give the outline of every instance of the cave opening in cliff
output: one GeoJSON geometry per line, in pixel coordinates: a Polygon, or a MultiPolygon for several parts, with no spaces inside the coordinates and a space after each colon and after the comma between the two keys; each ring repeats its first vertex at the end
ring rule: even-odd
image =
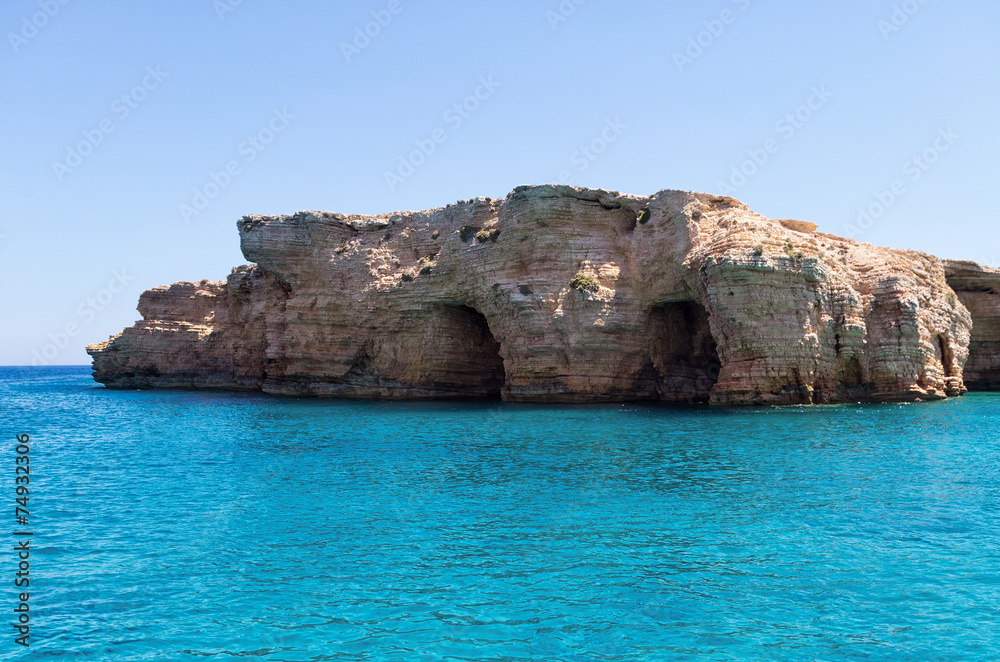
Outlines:
{"type": "Polygon", "coordinates": [[[708,402],[712,389],[718,380],[721,370],[721,365],[716,342],[711,332],[708,313],[702,305],[693,301],[684,301],[664,304],[654,307],[649,314],[649,328],[652,364],[656,374],[656,389],[661,399],[666,401],[700,403],[708,402]]]}
{"type": "Polygon", "coordinates": [[[950,378],[954,376],[953,363],[953,357],[950,346],[947,340],[944,336],[940,335],[937,338],[937,350],[938,358],[941,362],[945,378],[950,378]]]}
{"type": "Polygon", "coordinates": [[[864,385],[864,373],[862,364],[860,358],[855,355],[849,358],[842,368],[839,375],[839,382],[842,389],[852,389],[860,387],[864,385]]]}
{"type": "MultiPolygon", "coordinates": [[[[853,354],[844,360],[844,356],[840,356],[841,364],[836,380],[837,396],[840,400],[859,401],[869,399],[873,391],[874,385],[866,380],[866,373],[863,361],[863,355],[853,354]]],[[[821,394],[817,390],[816,399],[821,401],[821,394]]]]}
{"type": "Polygon", "coordinates": [[[479,311],[466,305],[442,305],[437,307],[432,361],[434,365],[432,369],[434,386],[437,390],[459,392],[469,397],[499,399],[506,380],[506,375],[499,343],[492,333],[486,317],[479,311]]]}

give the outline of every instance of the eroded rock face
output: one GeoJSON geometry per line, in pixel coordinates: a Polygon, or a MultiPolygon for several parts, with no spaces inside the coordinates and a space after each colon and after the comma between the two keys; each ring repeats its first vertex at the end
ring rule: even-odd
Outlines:
{"type": "Polygon", "coordinates": [[[969,388],[977,390],[1000,390],[1000,270],[983,267],[973,262],[959,261],[948,261],[945,266],[948,281],[963,304],[969,309],[974,322],[970,346],[970,356],[965,368],[965,380],[969,388]]]}
{"type": "Polygon", "coordinates": [[[259,390],[265,379],[270,342],[281,337],[282,308],[286,294],[276,279],[257,267],[242,266],[235,269],[226,282],[177,283],[148,290],[141,295],[138,308],[144,319],[105,342],[88,346],[87,350],[94,358],[95,379],[111,386],[142,388],[218,388],[238,390],[259,390]]]}
{"type": "Polygon", "coordinates": [[[257,389],[276,394],[377,398],[500,396],[509,401],[564,402],[643,400],[737,404],[936,399],[964,393],[963,370],[969,354],[972,317],[947,282],[944,262],[925,254],[881,248],[817,232],[813,223],[767,220],[732,198],[668,190],[646,197],[562,186],[519,187],[504,200],[480,198],[429,211],[369,217],[306,211],[290,216],[246,216],[238,222],[244,256],[256,265],[237,268],[225,283],[182,283],[145,292],[138,306],[144,320],[107,342],[90,346],[97,381],[117,387],[212,387],[257,389]]]}

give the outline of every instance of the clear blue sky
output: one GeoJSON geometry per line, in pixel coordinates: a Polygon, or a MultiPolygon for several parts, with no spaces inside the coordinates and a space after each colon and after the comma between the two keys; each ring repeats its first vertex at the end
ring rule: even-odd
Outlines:
{"type": "Polygon", "coordinates": [[[429,208],[480,195],[500,197],[517,185],[553,182],[568,173],[572,184],[646,194],[668,188],[732,193],[766,216],[814,221],[829,233],[844,234],[881,191],[898,191],[858,238],[865,241],[1000,264],[1000,235],[993,206],[1000,149],[999,5],[985,0],[844,0],[833,3],[752,0],[585,2],[506,0],[436,3],[419,0],[334,2],[255,0],[183,0],[176,2],[8,0],[0,6],[2,94],[0,269],[3,275],[0,364],[26,364],[71,325],[66,349],[49,348],[49,364],[86,364],[85,344],[102,340],[138,319],[134,306],[142,289],[181,280],[222,279],[242,260],[234,221],[246,213],[290,213],[304,208],[363,213],[429,208]],[[436,137],[434,151],[390,187],[385,172],[398,172],[399,159],[436,137]],[[345,49],[374,17],[389,23],[354,51],[345,49]],[[752,176],[723,192],[752,152],[763,165],[746,165],[752,176]],[[200,201],[195,188],[214,197],[200,201]]]}

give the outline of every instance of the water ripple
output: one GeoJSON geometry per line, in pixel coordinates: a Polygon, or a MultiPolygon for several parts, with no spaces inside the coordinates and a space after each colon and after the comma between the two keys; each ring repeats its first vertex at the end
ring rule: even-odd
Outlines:
{"type": "Polygon", "coordinates": [[[729,409],[628,406],[572,407],[483,404],[341,402],[202,392],[111,391],[93,386],[85,369],[0,370],[0,413],[8,431],[32,433],[33,647],[27,654],[0,646],[0,659],[116,660],[714,660],[1000,660],[1000,479],[999,396],[981,395],[935,404],[729,409]]]}

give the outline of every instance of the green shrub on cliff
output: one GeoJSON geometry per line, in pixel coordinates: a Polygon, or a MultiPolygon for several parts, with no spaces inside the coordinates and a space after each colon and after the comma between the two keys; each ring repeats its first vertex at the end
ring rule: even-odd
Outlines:
{"type": "Polygon", "coordinates": [[[796,250],[796,248],[792,241],[787,240],[784,249],[786,254],[790,259],[792,266],[797,267],[797,268],[802,266],[805,258],[804,253],[800,250],[796,250]]]}
{"type": "Polygon", "coordinates": [[[500,233],[500,228],[487,228],[489,229],[484,229],[476,233],[476,239],[481,243],[491,242],[496,243],[500,233]]]}
{"type": "Polygon", "coordinates": [[[571,288],[583,291],[587,291],[595,293],[600,290],[600,286],[596,279],[591,275],[584,272],[578,272],[571,281],[570,284],[571,288]]]}

